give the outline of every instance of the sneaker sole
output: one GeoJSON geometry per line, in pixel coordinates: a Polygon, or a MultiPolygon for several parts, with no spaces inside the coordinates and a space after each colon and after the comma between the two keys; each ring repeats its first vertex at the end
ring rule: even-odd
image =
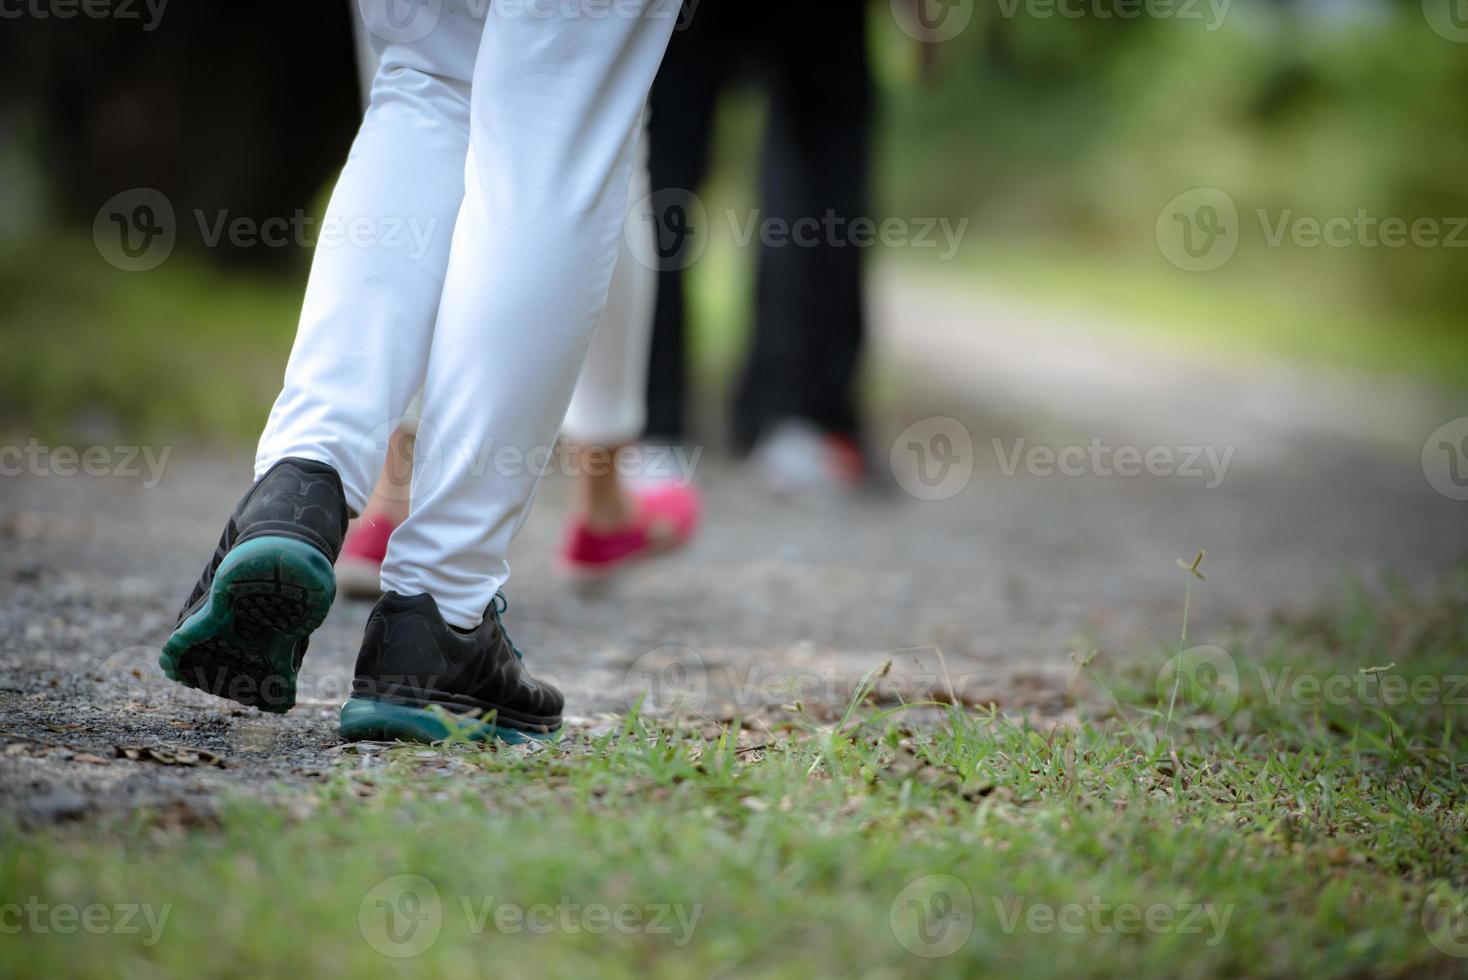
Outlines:
{"type": "Polygon", "coordinates": [[[335,577],[330,560],[311,544],[280,536],[265,536],[242,543],[229,552],[216,571],[208,601],[178,627],[165,644],[159,662],[165,674],[178,683],[269,712],[284,713],[294,707],[296,695],[295,647],[322,624],[335,597],[335,577]]]}
{"type": "Polygon", "coordinates": [[[476,741],[498,740],[507,744],[520,744],[530,741],[546,741],[555,737],[559,730],[546,733],[536,733],[496,725],[490,722],[465,716],[458,716],[441,708],[410,706],[358,696],[350,698],[341,709],[339,731],[342,738],[348,741],[394,741],[428,743],[443,741],[452,737],[476,741]]]}

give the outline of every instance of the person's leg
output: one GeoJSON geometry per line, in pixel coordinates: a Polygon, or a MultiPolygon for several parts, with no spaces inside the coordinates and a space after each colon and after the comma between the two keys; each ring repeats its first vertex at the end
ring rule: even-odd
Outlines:
{"type": "Polygon", "coordinates": [[[862,290],[862,250],[843,237],[829,242],[824,220],[829,213],[844,222],[836,231],[844,237],[852,220],[867,216],[868,146],[872,104],[865,18],[861,5],[823,5],[795,3],[767,23],[771,107],[762,164],[761,195],[766,217],[818,223],[815,244],[763,248],[759,256],[755,337],[735,399],[733,440],[737,449],[748,449],[768,427],[784,418],[800,418],[831,435],[859,438],[856,376],[865,333],[862,290]]]}
{"type": "MultiPolygon", "coordinates": [[[[719,94],[733,65],[744,53],[747,33],[740,0],[688,0],[688,25],[673,36],[650,95],[651,116],[648,135],[652,188],[663,211],[680,204],[681,192],[695,192],[707,173],[713,122],[719,94]]],[[[687,346],[683,267],[675,258],[659,272],[647,388],[647,437],[654,441],[678,442],[683,438],[686,424],[687,346]]]]}
{"type": "Polygon", "coordinates": [[[605,306],[627,209],[638,127],[654,75],[677,18],[657,3],[633,18],[621,4],[607,16],[587,17],[553,7],[491,5],[488,10],[472,87],[471,134],[465,189],[428,362],[409,518],[391,539],[382,586],[399,595],[429,594],[451,626],[474,629],[509,572],[505,551],[526,515],[593,333],[605,306]]]}
{"type": "MultiPolygon", "coordinates": [[[[380,571],[391,533],[408,517],[412,468],[412,449],[416,428],[415,418],[402,419],[388,438],[386,458],[368,502],[350,526],[336,566],[338,593],[349,598],[374,599],[380,595],[380,571]]],[[[462,201],[462,166],[451,163],[466,158],[468,145],[467,90],[460,106],[450,117],[445,140],[435,147],[450,161],[433,187],[437,216],[434,223],[451,227],[462,201]]],[[[370,107],[372,89],[381,64],[380,51],[388,47],[368,26],[358,9],[358,0],[347,0],[350,10],[364,107],[370,107]]],[[[436,280],[440,291],[449,253],[446,246],[434,251],[436,280]]],[[[459,68],[464,81],[472,77],[472,57],[459,68]]],[[[460,50],[477,52],[478,32],[471,32],[474,47],[463,45],[460,50]]],[[[417,408],[409,406],[408,416],[416,416],[417,408]]],[[[445,231],[443,244],[452,236],[445,231]]]]}
{"type": "Polygon", "coordinates": [[[406,35],[387,18],[388,4],[363,3],[366,30],[380,59],[366,116],[330,202],[312,264],[300,324],[285,380],[256,453],[257,478],[283,457],[300,457],[326,462],[339,472],[350,508],[364,510],[388,452],[388,442],[425,375],[432,332],[460,202],[469,124],[469,93],[480,35],[468,0],[450,0],[438,24],[423,37],[406,43],[387,40],[406,35]]]}
{"type": "Polygon", "coordinates": [[[391,535],[406,518],[409,512],[415,426],[410,422],[404,422],[389,436],[387,457],[367,505],[350,526],[336,564],[338,594],[348,598],[374,599],[381,593],[380,572],[391,535]]]}
{"type": "MultiPolygon", "coordinates": [[[[699,508],[697,490],[687,481],[662,480],[634,485],[620,472],[629,455],[625,448],[642,434],[646,415],[644,396],[648,367],[648,350],[657,285],[657,271],[642,259],[654,251],[645,131],[630,195],[631,204],[604,313],[593,338],[561,432],[573,445],[575,498],[561,566],[576,575],[591,565],[602,578],[611,566],[619,568],[632,561],[686,542],[692,533],[699,508]],[[634,248],[631,240],[637,235],[645,239],[634,248]]],[[[374,599],[381,594],[380,575],[390,536],[409,514],[412,433],[403,426],[391,438],[387,461],[366,509],[347,536],[337,568],[338,590],[348,596],[374,599]]],[[[648,477],[681,475],[649,473],[648,477]]]]}
{"type": "Polygon", "coordinates": [[[237,506],[161,653],[160,664],[168,676],[186,685],[276,712],[294,705],[296,678],[310,633],[322,622],[337,592],[332,565],[340,553],[349,511],[362,511],[387,453],[388,438],[422,377],[460,195],[468,120],[468,91],[480,35],[464,0],[454,0],[443,28],[409,44],[390,41],[402,31],[388,20],[383,4],[365,4],[367,26],[381,57],[369,108],[331,201],[315,253],[300,325],[283,386],[257,450],[255,484],[237,506]]]}
{"type": "MultiPolygon", "coordinates": [[[[563,427],[563,435],[574,444],[576,499],[568,542],[580,542],[584,531],[622,535],[645,524],[647,493],[634,491],[618,469],[625,448],[642,433],[646,416],[644,396],[648,366],[648,352],[657,284],[657,271],[637,257],[653,254],[645,131],[630,197],[631,205],[603,317],[592,340],[563,427]],[[637,235],[646,239],[634,249],[631,239],[637,235]]],[[[388,456],[369,503],[347,534],[337,566],[338,592],[349,597],[376,599],[381,593],[380,577],[390,535],[409,515],[414,431],[405,423],[390,437],[388,456]]],[[[684,482],[653,498],[660,509],[671,501],[692,517],[698,512],[695,488],[684,482]]],[[[691,519],[677,522],[680,544],[692,532],[691,519]]],[[[566,556],[582,553],[568,544],[566,556]]]]}
{"type": "Polygon", "coordinates": [[[657,287],[657,271],[637,258],[653,254],[655,237],[649,198],[646,138],[641,141],[631,194],[632,208],[627,220],[603,318],[595,333],[561,432],[573,446],[575,501],[560,559],[561,569],[576,580],[602,579],[633,562],[687,542],[694,530],[699,510],[699,495],[688,479],[674,480],[674,473],[644,470],[635,482],[621,471],[632,455],[629,446],[642,433],[646,417],[645,394],[649,362],[649,345],[657,287]]]}
{"type": "Polygon", "coordinates": [[[363,515],[382,518],[394,526],[401,524],[406,518],[409,511],[413,453],[414,430],[411,424],[405,423],[397,428],[389,438],[387,458],[363,515]]]}
{"type": "Polygon", "coordinates": [[[379,63],[373,34],[369,31],[359,7],[358,0],[346,0],[352,26],[360,93],[364,110],[370,106],[371,94],[379,63]]]}
{"type": "Polygon", "coordinates": [[[645,426],[646,406],[643,395],[647,383],[650,338],[657,291],[657,272],[636,258],[652,254],[652,229],[646,154],[646,136],[641,141],[630,196],[633,211],[629,211],[603,315],[592,340],[563,423],[562,433],[575,447],[577,463],[575,478],[577,499],[573,519],[601,529],[616,529],[631,524],[636,515],[636,506],[614,463],[621,448],[636,440],[645,426]],[[635,235],[646,238],[648,247],[633,249],[627,239],[635,235]]]}
{"type": "MultiPolygon", "coordinates": [[[[646,416],[643,387],[647,384],[648,354],[658,272],[644,261],[653,251],[646,133],[644,128],[631,196],[632,208],[641,210],[629,216],[604,314],[587,355],[562,431],[574,443],[580,464],[576,478],[578,502],[572,524],[622,532],[640,517],[638,502],[618,473],[617,460],[622,448],[642,434],[646,416]],[[631,249],[628,238],[639,234],[648,239],[640,249],[631,249]]],[[[413,433],[406,423],[391,436],[387,460],[365,510],[349,531],[337,568],[339,590],[350,597],[375,598],[380,594],[380,573],[390,534],[408,517],[413,433]]],[[[377,68],[376,52],[366,43],[367,32],[360,18],[353,17],[358,28],[359,56],[368,85],[377,68]]],[[[467,120],[463,133],[465,154],[468,142],[467,120]]],[[[682,488],[681,494],[692,495],[692,488],[682,488]]]]}

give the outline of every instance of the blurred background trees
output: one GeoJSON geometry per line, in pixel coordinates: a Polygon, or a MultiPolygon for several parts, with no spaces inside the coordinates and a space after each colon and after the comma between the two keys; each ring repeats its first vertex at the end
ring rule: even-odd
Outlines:
{"type": "MultiPolygon", "coordinates": [[[[871,0],[873,51],[879,85],[877,216],[970,218],[962,254],[940,267],[932,253],[883,254],[878,262],[923,270],[972,287],[1059,295],[1161,324],[1168,336],[1205,335],[1224,346],[1349,363],[1468,386],[1468,344],[1462,314],[1468,247],[1267,247],[1260,217],[1449,219],[1468,216],[1468,49],[1434,31],[1419,0],[1186,0],[1191,17],[1103,17],[1129,0],[1060,0],[1074,16],[1059,16],[1053,0],[974,0],[967,29],[923,54],[886,0],[871,0]],[[1154,226],[1166,202],[1195,187],[1220,187],[1238,203],[1244,244],[1226,268],[1203,276],[1179,271],[1160,255],[1154,226]]],[[[126,427],[177,418],[198,434],[255,431],[278,378],[310,249],[205,247],[194,213],[264,219],[319,212],[360,114],[347,0],[266,0],[253,4],[169,3],[153,31],[137,20],[20,17],[0,20],[0,338],[9,355],[0,366],[0,421],[30,431],[105,414],[126,427]],[[162,189],[178,211],[178,250],[157,276],[129,276],[99,262],[89,232],[100,205],[134,186],[162,189]],[[238,391],[187,391],[189,368],[228,342],[248,380],[238,391]],[[107,359],[106,367],[60,366],[46,352],[62,337],[107,359]]],[[[742,335],[747,252],[717,241],[692,275],[699,356],[722,362],[742,335]]],[[[750,201],[758,101],[733,95],[723,113],[710,211],[750,201]]]]}
{"type": "MultiPolygon", "coordinates": [[[[11,223],[65,222],[88,230],[99,207],[118,191],[141,186],[158,188],[172,200],[178,214],[228,212],[261,220],[312,208],[341,165],[357,125],[360,103],[347,0],[272,0],[243,4],[169,2],[154,22],[143,0],[113,0],[112,7],[139,19],[74,16],[0,20],[0,107],[9,145],[10,170],[31,169],[27,185],[41,193],[27,201],[10,203],[11,223]]],[[[298,262],[301,257],[279,249],[231,249],[225,240],[216,256],[221,262],[298,262]]],[[[180,247],[203,247],[197,235],[180,235],[180,247]]]]}
{"type": "MultiPolygon", "coordinates": [[[[900,214],[971,214],[984,237],[1016,242],[1061,241],[1108,252],[1152,250],[1151,224],[1165,203],[1180,192],[1205,184],[1228,191],[1244,214],[1244,235],[1259,237],[1258,209],[1322,218],[1357,215],[1445,218],[1468,215],[1468,44],[1448,43],[1425,24],[1421,0],[1233,1],[1221,28],[1210,31],[1207,4],[1196,5],[1206,20],[1003,17],[999,2],[980,3],[970,30],[940,47],[939,81],[934,86],[888,85],[886,202],[900,214]]],[[[1254,253],[1258,263],[1286,276],[1326,277],[1366,304],[1456,314],[1464,304],[1468,249],[1326,249],[1309,256],[1254,253]]],[[[888,80],[916,77],[914,63],[887,31],[888,80]]]]}

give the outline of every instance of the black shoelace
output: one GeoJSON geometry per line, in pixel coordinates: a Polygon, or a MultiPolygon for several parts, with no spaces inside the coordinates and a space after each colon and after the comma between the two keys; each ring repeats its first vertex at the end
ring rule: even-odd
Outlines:
{"type": "Polygon", "coordinates": [[[522,652],[517,646],[505,627],[502,618],[508,611],[508,600],[502,591],[496,593],[491,605],[491,611],[494,616],[497,626],[514,653],[521,662],[525,659],[522,652]]]}

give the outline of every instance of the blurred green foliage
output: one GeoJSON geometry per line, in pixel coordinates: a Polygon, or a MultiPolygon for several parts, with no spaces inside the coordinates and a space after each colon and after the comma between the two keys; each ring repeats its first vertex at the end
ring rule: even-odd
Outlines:
{"type": "Polygon", "coordinates": [[[89,239],[47,239],[0,253],[0,435],[58,439],[84,436],[93,439],[157,436],[237,441],[255,438],[263,425],[282,378],[296,323],[303,280],[222,271],[185,254],[175,254],[160,268],[144,275],[122,272],[103,262],[89,239]]]}
{"type": "Polygon", "coordinates": [[[1240,252],[1226,268],[1204,276],[1249,289],[1286,285],[1338,307],[1395,317],[1459,315],[1468,265],[1468,233],[1458,248],[1270,247],[1258,216],[1355,217],[1468,218],[1468,47],[1433,33],[1419,2],[1311,4],[1234,0],[1219,26],[1206,4],[1198,4],[1199,19],[1037,18],[1047,6],[979,3],[972,26],[940,47],[935,82],[919,85],[915,47],[893,31],[877,32],[886,103],[883,150],[883,204],[895,214],[972,215],[974,239],[1019,245],[1058,241],[1093,253],[1099,264],[1143,256],[1174,277],[1201,278],[1166,266],[1155,241],[1155,221],[1170,199],[1195,187],[1220,187],[1236,201],[1243,219],[1240,252]]]}

